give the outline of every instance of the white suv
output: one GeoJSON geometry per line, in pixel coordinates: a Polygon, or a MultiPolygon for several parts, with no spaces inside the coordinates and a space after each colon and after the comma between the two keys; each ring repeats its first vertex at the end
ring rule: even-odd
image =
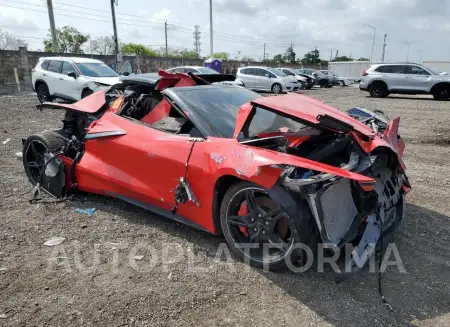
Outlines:
{"type": "Polygon", "coordinates": [[[98,90],[107,90],[111,86],[119,82],[119,75],[102,61],[88,58],[62,57],[44,57],[40,58],[36,66],[32,71],[32,84],[40,102],[51,101],[55,98],[59,98],[71,102],[77,101],[89,95],[98,90]]]}
{"type": "Polygon", "coordinates": [[[421,65],[408,63],[406,64],[382,64],[372,65],[370,68],[363,72],[359,88],[364,91],[368,91],[372,97],[385,97],[392,93],[403,94],[432,94],[435,100],[450,100],[450,76],[437,74],[430,69],[421,65]]]}

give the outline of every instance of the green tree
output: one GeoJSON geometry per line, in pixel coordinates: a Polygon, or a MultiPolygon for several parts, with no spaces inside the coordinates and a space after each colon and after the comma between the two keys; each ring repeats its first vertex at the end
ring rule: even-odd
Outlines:
{"type": "Polygon", "coordinates": [[[356,60],[358,61],[370,61],[370,59],[369,58],[361,57],[356,60]]]}
{"type": "Polygon", "coordinates": [[[222,59],[220,60],[225,61],[229,60],[229,54],[226,52],[218,52],[213,54],[213,58],[218,59],[222,59]]]}
{"type": "Polygon", "coordinates": [[[240,61],[249,62],[255,62],[255,59],[250,57],[245,56],[241,58],[240,61]]]}
{"type": "Polygon", "coordinates": [[[158,54],[155,50],[145,46],[141,44],[129,43],[122,43],[121,46],[121,50],[122,54],[127,55],[134,55],[145,56],[156,57],[159,55],[158,54]]]}
{"type": "Polygon", "coordinates": [[[337,62],[343,62],[350,61],[354,61],[354,59],[350,57],[344,56],[337,56],[339,57],[335,57],[332,61],[337,62]]]}
{"type": "Polygon", "coordinates": [[[91,48],[92,52],[101,55],[113,55],[115,51],[115,46],[114,37],[110,36],[102,36],[104,37],[99,37],[91,41],[91,48]]]}
{"type": "Polygon", "coordinates": [[[284,62],[289,63],[294,63],[296,62],[295,59],[296,54],[293,49],[292,45],[288,47],[283,57],[284,62]]]}
{"type": "Polygon", "coordinates": [[[303,56],[305,57],[301,59],[300,63],[305,65],[309,65],[320,64],[321,62],[320,58],[320,54],[319,50],[315,49],[315,50],[310,51],[303,56]]]}
{"type": "Polygon", "coordinates": [[[274,56],[272,62],[277,63],[283,63],[285,62],[284,57],[280,54],[278,54],[274,56]]]}
{"type": "MultiPolygon", "coordinates": [[[[64,27],[56,29],[56,36],[58,47],[60,53],[66,53],[83,54],[84,52],[82,49],[83,44],[88,41],[88,36],[83,34],[76,29],[70,26],[64,26],[64,27]]],[[[53,46],[51,34],[49,33],[44,41],[44,50],[47,52],[53,52],[53,46]]]]}

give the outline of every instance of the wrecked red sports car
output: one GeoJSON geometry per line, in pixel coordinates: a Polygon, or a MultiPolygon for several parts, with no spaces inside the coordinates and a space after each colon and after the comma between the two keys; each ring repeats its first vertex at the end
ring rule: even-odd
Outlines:
{"type": "Polygon", "coordinates": [[[382,113],[356,108],[344,113],[321,102],[299,94],[265,97],[241,87],[223,84],[230,80],[227,76],[205,76],[167,73],[161,70],[159,74],[130,75],[112,89],[113,99],[105,102],[105,94],[100,91],[74,104],[43,103],[38,109],[66,109],[63,128],[33,135],[24,140],[23,161],[26,173],[33,184],[58,198],[77,190],[118,198],[167,217],[213,234],[223,234],[231,250],[238,256],[254,265],[274,269],[284,267],[288,259],[304,260],[305,251],[299,249],[297,244],[305,244],[313,248],[321,242],[341,247],[346,243],[354,243],[353,257],[347,264],[353,271],[361,268],[383,239],[387,241],[400,224],[404,215],[405,195],[410,188],[402,159],[404,143],[398,134],[399,118],[389,122],[382,113]]]}

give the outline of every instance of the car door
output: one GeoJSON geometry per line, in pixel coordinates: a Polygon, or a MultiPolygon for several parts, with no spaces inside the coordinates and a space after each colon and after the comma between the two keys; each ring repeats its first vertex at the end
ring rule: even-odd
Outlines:
{"type": "Polygon", "coordinates": [[[255,89],[256,72],[255,68],[246,68],[241,70],[239,74],[239,79],[244,83],[245,87],[249,88],[250,89],[255,89]]]}
{"type": "Polygon", "coordinates": [[[264,90],[269,90],[271,89],[273,78],[272,80],[271,76],[275,76],[272,73],[265,69],[261,68],[256,68],[257,75],[256,82],[255,84],[257,89],[264,90]]]}
{"type": "Polygon", "coordinates": [[[78,181],[80,189],[94,192],[98,192],[123,199],[130,202],[135,202],[139,205],[144,204],[158,207],[167,210],[172,210],[176,206],[174,192],[185,172],[186,163],[193,145],[189,135],[179,135],[156,129],[138,121],[126,118],[107,111],[103,116],[100,124],[94,124],[86,134],[85,153],[76,169],[85,169],[85,179],[78,181]],[[92,178],[87,178],[90,172],[92,178]]]}
{"type": "Polygon", "coordinates": [[[79,100],[81,96],[81,91],[82,86],[80,84],[76,70],[71,63],[67,61],[63,61],[62,66],[61,76],[59,76],[59,89],[60,89],[59,93],[64,96],[71,99],[75,100],[79,100]],[[76,73],[77,78],[72,77],[67,75],[70,73],[76,73]]]}
{"type": "Polygon", "coordinates": [[[60,81],[62,65],[62,61],[58,60],[50,60],[49,65],[48,63],[47,71],[43,74],[45,82],[46,82],[49,89],[50,94],[53,95],[60,93],[61,89],[61,85],[60,81]]]}
{"type": "Polygon", "coordinates": [[[406,69],[405,65],[386,65],[378,67],[375,71],[379,73],[378,78],[384,81],[388,86],[388,90],[405,90],[405,73],[406,69]]]}
{"type": "Polygon", "coordinates": [[[411,65],[406,66],[405,79],[405,89],[410,90],[427,92],[430,88],[430,73],[424,69],[418,66],[411,65]]]}

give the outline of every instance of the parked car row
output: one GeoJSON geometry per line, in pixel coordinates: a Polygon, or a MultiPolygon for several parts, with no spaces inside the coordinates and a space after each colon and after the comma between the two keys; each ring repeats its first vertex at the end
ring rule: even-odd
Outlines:
{"type": "MultiPolygon", "coordinates": [[[[44,57],[39,59],[38,63],[32,71],[32,83],[40,102],[51,101],[57,98],[72,102],[77,101],[99,90],[106,90],[120,81],[120,76],[112,69],[101,61],[88,58],[66,57],[44,57]]],[[[332,87],[336,85],[346,85],[351,84],[350,80],[335,76],[331,71],[320,71],[312,69],[297,69],[286,67],[275,68],[259,66],[239,67],[234,80],[228,78],[226,82],[220,83],[242,86],[252,90],[272,92],[276,94],[287,92],[293,92],[303,89],[309,89],[316,85],[323,87],[332,87]]],[[[207,75],[220,73],[210,68],[199,66],[179,66],[166,70],[172,73],[189,73],[207,75]]]]}

